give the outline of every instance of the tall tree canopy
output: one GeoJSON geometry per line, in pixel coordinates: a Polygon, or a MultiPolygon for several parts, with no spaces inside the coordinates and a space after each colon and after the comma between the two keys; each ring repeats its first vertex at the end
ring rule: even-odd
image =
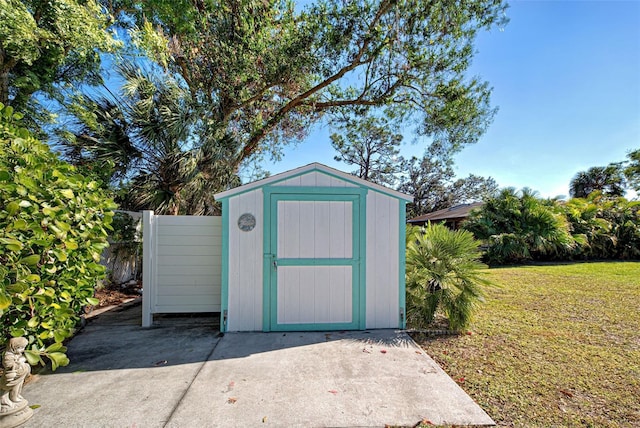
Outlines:
{"type": "Polygon", "coordinates": [[[408,205],[408,217],[417,216],[441,209],[447,208],[457,204],[482,200],[493,195],[497,192],[498,186],[494,179],[477,176],[472,174],[465,178],[455,179],[454,163],[451,154],[442,148],[435,145],[428,148],[422,158],[413,157],[403,162],[403,174],[398,190],[414,197],[414,201],[408,205]]]}
{"type": "Polygon", "coordinates": [[[627,156],[628,162],[625,166],[624,173],[627,180],[628,185],[637,192],[640,193],[640,148],[631,152],[627,156]]]}
{"type": "Polygon", "coordinates": [[[37,93],[59,101],[61,87],[88,83],[95,84],[100,82],[100,52],[113,51],[119,45],[107,29],[111,19],[95,0],[0,0],[0,102],[24,113],[31,128],[37,128],[36,123],[47,122],[50,111],[34,98],[37,93]]]}
{"type": "MultiPolygon", "coordinates": [[[[191,176],[211,176],[204,161],[214,162],[216,182],[208,185],[207,191],[222,190],[238,183],[234,176],[246,163],[268,156],[279,157],[283,146],[300,141],[324,115],[345,117],[366,108],[371,118],[387,118],[389,126],[414,125],[416,134],[424,135],[441,150],[452,153],[476,141],[491,121],[495,111],[488,102],[491,90],[486,82],[466,75],[473,56],[473,42],[478,31],[505,23],[504,6],[499,0],[477,0],[460,4],[411,0],[322,0],[300,8],[289,0],[213,0],[191,1],[151,0],[147,2],[121,1],[108,2],[110,13],[118,19],[119,34],[129,34],[126,41],[132,48],[147,55],[147,60],[137,60],[136,67],[148,70],[146,81],[168,81],[182,91],[179,103],[180,116],[169,114],[176,109],[156,107],[164,123],[150,116],[146,125],[131,126],[128,104],[118,104],[116,117],[129,118],[121,121],[82,112],[92,104],[100,110],[99,103],[87,102],[86,95],[67,98],[69,110],[79,120],[64,133],[62,143],[71,146],[71,152],[81,153],[84,161],[91,161],[111,150],[114,138],[125,137],[133,146],[143,141],[152,152],[157,144],[139,132],[184,120],[179,152],[198,153],[203,162],[192,162],[191,176]],[[200,156],[203,146],[210,155],[200,156]]],[[[159,93],[150,97],[149,91],[160,91],[159,85],[135,84],[125,72],[122,76],[126,96],[138,100],[162,99],[159,93]]],[[[175,200],[193,200],[193,188],[183,180],[180,185],[164,186],[161,191],[175,200]]],[[[147,173],[145,169],[135,166],[128,170],[130,184],[147,173]]],[[[121,152],[116,152],[110,163],[117,166],[121,152]]],[[[150,151],[141,151],[143,158],[150,151]]]]}
{"type": "Polygon", "coordinates": [[[590,168],[586,171],[582,171],[576,174],[570,183],[570,195],[573,197],[584,198],[595,191],[600,191],[603,195],[617,197],[624,195],[626,186],[624,174],[619,164],[612,164],[606,167],[594,167],[590,168]]]}
{"type": "Polygon", "coordinates": [[[126,2],[116,2],[114,13],[135,18],[137,25],[133,40],[156,61],[172,73],[179,75],[192,93],[192,98],[207,105],[208,133],[218,139],[230,138],[237,142],[235,165],[253,156],[270,152],[277,155],[283,144],[300,140],[323,114],[356,107],[367,106],[385,110],[398,120],[412,119],[417,125],[416,132],[432,136],[437,142],[456,150],[477,140],[495,113],[489,104],[490,89],[487,83],[465,76],[473,55],[473,42],[477,31],[504,23],[505,5],[496,0],[478,0],[466,3],[383,0],[318,1],[300,9],[288,0],[177,1],[157,0],[127,6],[126,2]]]}
{"type": "Polygon", "coordinates": [[[403,138],[401,134],[395,133],[388,126],[387,120],[373,117],[348,117],[341,124],[341,133],[335,133],[330,136],[333,148],[339,153],[334,159],[357,167],[353,174],[363,179],[382,185],[393,185],[396,180],[396,176],[402,169],[402,162],[400,156],[399,146],[403,138]]]}

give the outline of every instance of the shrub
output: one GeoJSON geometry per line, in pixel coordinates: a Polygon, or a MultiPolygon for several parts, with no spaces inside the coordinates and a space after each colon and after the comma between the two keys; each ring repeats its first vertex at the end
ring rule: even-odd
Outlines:
{"type": "Polygon", "coordinates": [[[37,140],[25,129],[20,126],[20,115],[14,114],[12,108],[0,105],[0,313],[2,320],[0,331],[0,346],[11,337],[25,336],[31,345],[25,354],[31,364],[43,363],[42,356],[49,357],[54,368],[68,363],[63,342],[73,335],[84,306],[97,304],[97,299],[93,298],[96,281],[104,276],[105,268],[99,264],[102,251],[107,245],[107,234],[115,206],[105,195],[97,183],[77,173],[74,167],[59,160],[47,145],[37,140]]]}
{"type": "Polygon", "coordinates": [[[480,209],[473,212],[463,226],[486,244],[486,259],[490,264],[519,263],[532,260],[551,260],[566,259],[575,251],[576,241],[570,232],[570,226],[557,201],[540,199],[535,193],[526,188],[519,192],[512,188],[507,188],[499,192],[496,196],[487,199],[480,209]]]}
{"type": "Polygon", "coordinates": [[[407,322],[415,328],[423,328],[432,322],[437,312],[440,311],[448,317],[450,329],[459,330],[468,327],[473,313],[483,298],[483,287],[491,283],[483,277],[481,271],[487,267],[478,261],[481,255],[478,242],[470,232],[462,230],[452,231],[441,224],[430,225],[423,231],[416,227],[409,227],[407,234],[408,239],[406,263],[407,289],[407,322]]]}

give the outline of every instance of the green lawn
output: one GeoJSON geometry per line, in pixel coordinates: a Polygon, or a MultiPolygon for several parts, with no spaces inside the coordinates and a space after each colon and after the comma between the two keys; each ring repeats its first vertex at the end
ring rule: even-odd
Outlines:
{"type": "Polygon", "coordinates": [[[486,301],[476,315],[469,333],[462,336],[416,337],[425,350],[475,399],[500,426],[611,426],[640,426],[640,263],[605,262],[489,269],[488,275],[500,288],[489,289],[486,301]]]}

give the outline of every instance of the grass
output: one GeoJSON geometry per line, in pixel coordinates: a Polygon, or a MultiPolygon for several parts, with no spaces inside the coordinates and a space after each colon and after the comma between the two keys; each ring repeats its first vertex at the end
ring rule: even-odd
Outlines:
{"type": "Polygon", "coordinates": [[[470,332],[461,336],[416,337],[419,343],[468,394],[501,426],[549,427],[553,426],[640,427],[640,262],[604,262],[500,268],[488,270],[488,277],[500,287],[488,289],[486,301],[475,316],[470,332]]]}

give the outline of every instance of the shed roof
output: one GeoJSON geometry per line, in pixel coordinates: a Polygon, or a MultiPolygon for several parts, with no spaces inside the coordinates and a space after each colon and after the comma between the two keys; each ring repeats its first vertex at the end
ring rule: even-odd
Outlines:
{"type": "Polygon", "coordinates": [[[472,209],[481,207],[484,204],[481,202],[474,202],[472,203],[462,204],[436,211],[407,220],[408,223],[421,223],[429,221],[433,221],[467,217],[472,209]]]}
{"type": "Polygon", "coordinates": [[[338,170],[319,163],[311,163],[311,164],[281,173],[216,194],[214,196],[216,200],[228,198],[234,195],[258,188],[269,184],[273,184],[287,179],[314,171],[318,171],[334,177],[340,179],[353,183],[359,186],[365,187],[390,196],[410,202],[413,202],[413,197],[409,195],[388,188],[359,178],[353,175],[338,170]]]}

